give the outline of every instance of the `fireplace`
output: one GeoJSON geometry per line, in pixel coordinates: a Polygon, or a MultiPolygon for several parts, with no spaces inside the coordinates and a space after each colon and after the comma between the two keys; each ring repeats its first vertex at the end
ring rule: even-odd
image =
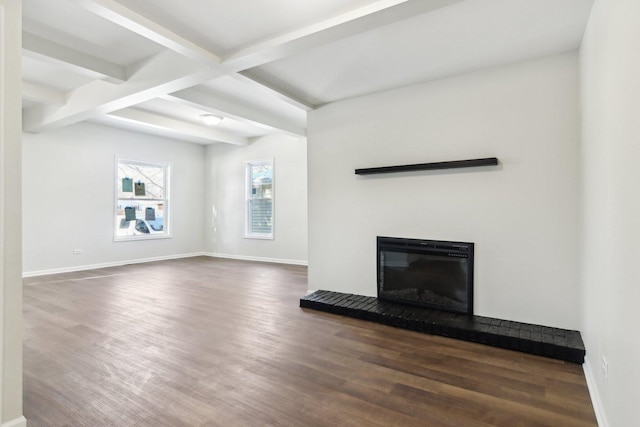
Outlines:
{"type": "Polygon", "coordinates": [[[474,243],[381,237],[377,236],[377,259],[378,299],[422,306],[430,308],[473,315],[473,265],[474,243]]]}

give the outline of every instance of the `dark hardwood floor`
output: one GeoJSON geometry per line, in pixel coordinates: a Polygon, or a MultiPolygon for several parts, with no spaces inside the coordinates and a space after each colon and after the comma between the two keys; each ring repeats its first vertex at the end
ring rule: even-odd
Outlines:
{"type": "Polygon", "coordinates": [[[25,279],[24,412],[30,426],[435,426],[596,426],[596,422],[581,366],[531,355],[413,332],[297,307],[306,289],[306,268],[200,257],[25,279]]]}

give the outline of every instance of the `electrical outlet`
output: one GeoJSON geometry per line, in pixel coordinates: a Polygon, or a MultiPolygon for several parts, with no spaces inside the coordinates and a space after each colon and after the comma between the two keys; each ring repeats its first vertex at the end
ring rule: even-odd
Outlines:
{"type": "Polygon", "coordinates": [[[82,249],[74,249],[73,252],[74,255],[82,254],[82,249]]]}
{"type": "Polygon", "coordinates": [[[608,362],[605,357],[606,356],[602,356],[602,367],[605,379],[608,378],[608,362]]]}

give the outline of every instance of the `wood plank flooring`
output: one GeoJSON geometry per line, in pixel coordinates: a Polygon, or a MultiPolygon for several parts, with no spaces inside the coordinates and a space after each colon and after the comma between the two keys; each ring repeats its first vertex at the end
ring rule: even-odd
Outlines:
{"type": "Polygon", "coordinates": [[[597,426],[581,366],[472,343],[431,336],[297,307],[306,289],[306,268],[302,267],[197,257],[193,258],[31,278],[25,279],[24,412],[30,427],[85,426],[441,426],[597,426]]]}

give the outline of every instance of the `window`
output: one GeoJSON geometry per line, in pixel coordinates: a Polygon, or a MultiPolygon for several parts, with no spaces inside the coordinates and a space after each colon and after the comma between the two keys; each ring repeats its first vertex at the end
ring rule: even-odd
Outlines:
{"type": "Polygon", "coordinates": [[[252,238],[273,239],[273,219],[274,215],[273,202],[274,189],[273,170],[273,161],[259,161],[246,163],[246,208],[245,231],[245,237],[252,238]]]}
{"type": "Polygon", "coordinates": [[[170,237],[169,230],[169,179],[170,165],[163,163],[155,163],[117,158],[116,174],[115,241],[161,238],[170,237]]]}

